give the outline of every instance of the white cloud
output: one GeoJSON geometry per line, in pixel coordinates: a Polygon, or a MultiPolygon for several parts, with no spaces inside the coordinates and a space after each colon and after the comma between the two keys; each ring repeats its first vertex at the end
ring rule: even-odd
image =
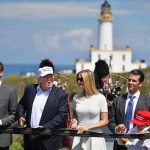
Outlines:
{"type": "Polygon", "coordinates": [[[93,34],[92,30],[90,29],[84,28],[80,28],[82,29],[76,29],[70,30],[65,33],[60,34],[56,33],[53,35],[48,34],[46,35],[43,33],[36,32],[33,36],[34,43],[37,49],[41,51],[49,51],[51,49],[55,49],[55,51],[59,49],[61,44],[62,45],[64,46],[60,48],[68,47],[67,48],[68,50],[73,49],[88,50],[86,49],[90,47],[89,46],[90,40],[93,34]],[[64,42],[65,41],[67,42],[64,42]]]}
{"type": "Polygon", "coordinates": [[[37,49],[43,51],[47,51],[54,48],[59,48],[59,47],[60,43],[59,45],[60,37],[57,35],[52,35],[54,36],[48,35],[43,35],[39,33],[35,33],[33,36],[34,43],[37,49]]]}
{"type": "MultiPolygon", "coordinates": [[[[6,47],[9,46],[9,49],[7,50],[11,51],[13,47],[14,48],[19,48],[22,46],[20,44],[16,43],[15,38],[9,37],[0,37],[0,47],[6,47]]],[[[1,49],[2,49],[3,48],[1,48],[1,49]]]]}
{"type": "MultiPolygon", "coordinates": [[[[135,32],[131,32],[127,34],[124,33],[122,36],[123,37],[118,37],[118,38],[114,40],[114,48],[120,49],[124,49],[127,47],[125,46],[130,46],[133,51],[133,54],[136,54],[134,53],[138,54],[139,52],[148,53],[150,48],[150,38],[147,36],[149,35],[144,32],[143,33],[139,31],[135,32]],[[129,37],[131,38],[128,38],[129,37]]],[[[139,57],[140,59],[140,56],[139,57]]]]}
{"type": "Polygon", "coordinates": [[[57,35],[52,36],[48,35],[46,38],[46,45],[49,47],[57,48],[61,45],[59,45],[60,37],[57,35]]]}
{"type": "Polygon", "coordinates": [[[7,18],[12,18],[31,19],[46,19],[62,17],[67,17],[76,16],[80,17],[80,16],[97,14],[97,10],[89,5],[88,5],[84,3],[77,4],[79,3],[41,3],[28,3],[22,2],[18,3],[1,3],[0,6],[0,17],[7,18]]]}
{"type": "Polygon", "coordinates": [[[74,29],[69,31],[65,34],[65,38],[66,36],[69,40],[70,39],[72,47],[77,48],[83,50],[87,50],[87,49],[89,46],[89,41],[93,34],[92,30],[90,29],[84,28],[80,28],[82,29],[74,29]]]}

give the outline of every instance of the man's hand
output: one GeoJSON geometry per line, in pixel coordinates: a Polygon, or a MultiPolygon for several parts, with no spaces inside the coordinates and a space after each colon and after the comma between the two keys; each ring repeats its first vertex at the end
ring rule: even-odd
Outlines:
{"type": "Polygon", "coordinates": [[[26,127],[27,125],[26,126],[26,121],[24,117],[20,117],[19,122],[20,126],[22,127],[26,127]]]}
{"type": "Polygon", "coordinates": [[[37,128],[43,128],[43,126],[37,126],[37,128]]]}
{"type": "Polygon", "coordinates": [[[121,133],[122,134],[126,132],[126,128],[124,124],[119,124],[116,128],[115,132],[117,133],[121,133]]]}
{"type": "Polygon", "coordinates": [[[112,107],[112,105],[113,101],[111,101],[107,100],[107,105],[108,107],[112,107]]]}
{"type": "Polygon", "coordinates": [[[127,144],[125,143],[129,141],[129,139],[127,138],[120,138],[120,140],[123,144],[127,144]]]}

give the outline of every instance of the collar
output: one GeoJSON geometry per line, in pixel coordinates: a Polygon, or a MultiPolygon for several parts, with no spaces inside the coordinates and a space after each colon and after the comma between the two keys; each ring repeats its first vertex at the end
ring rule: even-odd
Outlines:
{"type": "MultiPolygon", "coordinates": [[[[40,85],[37,86],[37,90],[39,93],[39,91],[43,92],[40,86],[40,85]]],[[[48,90],[44,92],[48,92],[49,91],[50,92],[52,88],[51,88],[48,90]]]]}
{"type": "Polygon", "coordinates": [[[134,96],[136,97],[134,98],[139,98],[140,94],[140,91],[137,92],[133,95],[132,94],[128,92],[127,98],[129,98],[129,96],[134,96]]]}
{"type": "Polygon", "coordinates": [[[0,85],[1,87],[2,82],[0,79],[0,85]]]}

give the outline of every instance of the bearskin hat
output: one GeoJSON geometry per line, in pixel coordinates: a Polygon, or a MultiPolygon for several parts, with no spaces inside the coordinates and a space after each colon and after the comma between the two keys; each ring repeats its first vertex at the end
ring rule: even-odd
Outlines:
{"type": "Polygon", "coordinates": [[[104,83],[101,82],[101,78],[105,76],[109,75],[109,67],[107,63],[103,60],[99,59],[95,64],[94,74],[95,78],[95,82],[96,86],[97,89],[101,89],[102,88],[104,83]]]}
{"type": "Polygon", "coordinates": [[[99,59],[95,64],[95,68],[94,73],[96,73],[100,78],[105,76],[109,75],[109,67],[105,60],[103,60],[99,59]]]}

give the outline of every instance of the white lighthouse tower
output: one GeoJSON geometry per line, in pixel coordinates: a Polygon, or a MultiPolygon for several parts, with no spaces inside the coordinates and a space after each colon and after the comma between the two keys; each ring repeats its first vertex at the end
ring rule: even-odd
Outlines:
{"type": "Polygon", "coordinates": [[[77,59],[75,63],[75,68],[77,73],[78,72],[85,69],[89,69],[93,71],[94,71],[95,65],[96,62],[100,59],[105,60],[109,65],[112,73],[117,73],[128,72],[132,70],[133,69],[140,68],[147,68],[147,64],[146,62],[142,60],[140,61],[132,62],[132,48],[131,50],[130,46],[126,46],[125,49],[119,50],[113,48],[113,25],[112,20],[111,5],[106,1],[108,0],[104,0],[104,2],[101,6],[101,10],[99,20],[98,18],[99,23],[98,30],[99,28],[98,35],[98,46],[97,50],[92,44],[90,47],[90,57],[89,59],[85,61],[82,59],[77,59]]]}
{"type": "Polygon", "coordinates": [[[99,32],[98,36],[99,34],[98,43],[98,49],[103,50],[113,50],[113,34],[112,19],[111,7],[109,3],[108,4],[107,0],[105,0],[105,1],[101,6],[101,14],[99,20],[98,18],[99,24],[99,32]]]}

